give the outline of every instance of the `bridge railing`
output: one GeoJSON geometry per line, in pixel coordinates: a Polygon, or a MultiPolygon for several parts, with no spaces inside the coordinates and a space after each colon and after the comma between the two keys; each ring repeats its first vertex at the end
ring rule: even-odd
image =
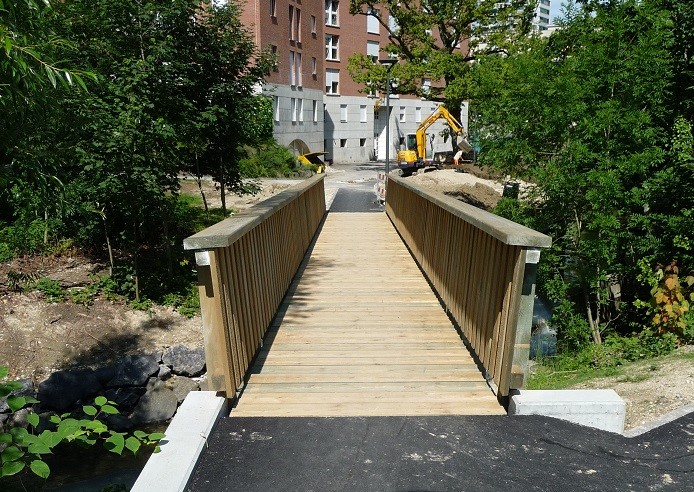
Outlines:
{"type": "Polygon", "coordinates": [[[449,313],[456,321],[501,395],[506,396],[511,389],[523,387],[529,355],[535,284],[536,267],[540,254],[540,249],[551,245],[550,237],[442,194],[427,191],[400,177],[388,176],[386,212],[445,305],[449,313]]]}
{"type": "Polygon", "coordinates": [[[229,398],[240,388],[249,365],[261,345],[261,341],[287,290],[325,214],[324,175],[316,175],[240,213],[222,221],[184,240],[184,249],[195,250],[202,317],[208,380],[208,389],[225,392],[229,398]]]}

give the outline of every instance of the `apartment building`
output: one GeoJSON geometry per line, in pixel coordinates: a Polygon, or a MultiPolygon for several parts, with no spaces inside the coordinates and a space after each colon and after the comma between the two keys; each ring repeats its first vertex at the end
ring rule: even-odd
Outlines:
{"type": "Polygon", "coordinates": [[[551,4],[551,0],[538,0],[535,10],[535,13],[532,22],[533,27],[538,31],[542,32],[547,30],[551,26],[550,12],[551,4]]]}
{"type": "MultiPolygon", "coordinates": [[[[354,163],[385,159],[386,117],[390,118],[390,155],[394,156],[399,143],[403,142],[407,133],[414,133],[423,119],[436,109],[437,103],[411,96],[391,94],[390,114],[386,115],[385,94],[364,92],[364,88],[352,80],[347,69],[348,60],[354,53],[363,53],[375,60],[385,57],[381,49],[387,42],[387,33],[375,16],[388,20],[388,12],[376,10],[367,15],[349,15],[349,0],[242,0],[242,21],[253,35],[258,46],[276,53],[279,61],[277,70],[267,78],[262,92],[273,99],[274,134],[277,141],[298,153],[325,151],[335,163],[354,163]]],[[[438,134],[445,126],[441,121],[430,128],[430,153],[446,150],[451,146],[438,134]]],[[[423,85],[431,84],[429,80],[422,80],[423,85]]]]}

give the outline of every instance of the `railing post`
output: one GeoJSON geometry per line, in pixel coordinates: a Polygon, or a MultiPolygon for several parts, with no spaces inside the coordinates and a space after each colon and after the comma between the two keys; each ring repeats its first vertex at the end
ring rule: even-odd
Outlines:
{"type": "Polygon", "coordinates": [[[524,269],[520,300],[515,330],[515,339],[512,362],[510,389],[518,389],[523,387],[527,376],[531,337],[536,281],[537,266],[540,258],[540,249],[527,248],[522,250],[522,260],[524,264],[524,269]]]}
{"type": "Polygon", "coordinates": [[[215,249],[214,250],[196,251],[195,256],[197,266],[199,291],[207,373],[207,390],[212,391],[224,392],[228,398],[233,396],[235,391],[232,374],[232,362],[229,337],[229,332],[225,329],[226,323],[223,305],[224,300],[222,295],[221,274],[215,249]]]}

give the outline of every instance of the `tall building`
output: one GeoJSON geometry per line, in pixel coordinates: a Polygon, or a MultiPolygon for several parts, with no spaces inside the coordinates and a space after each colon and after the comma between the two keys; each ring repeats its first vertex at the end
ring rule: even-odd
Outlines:
{"type": "Polygon", "coordinates": [[[550,14],[551,0],[538,0],[535,10],[534,16],[532,22],[532,24],[537,31],[544,31],[548,29],[551,24],[550,14]]]}
{"type": "MultiPolygon", "coordinates": [[[[381,49],[389,40],[376,15],[388,21],[388,11],[374,11],[367,15],[349,15],[349,0],[243,0],[242,21],[253,35],[258,46],[276,53],[279,62],[277,69],[266,80],[262,92],[273,99],[274,134],[277,141],[299,153],[325,151],[334,163],[361,162],[385,159],[386,110],[384,94],[367,93],[364,87],[354,82],[347,71],[348,60],[354,53],[363,53],[375,60],[385,56],[381,49]]],[[[391,157],[408,133],[414,133],[422,120],[435,110],[438,103],[411,96],[392,94],[390,101],[391,157]]],[[[430,127],[430,153],[451,149],[438,133],[445,127],[441,121],[430,127]]],[[[432,82],[424,78],[421,83],[425,86],[432,82]]]]}

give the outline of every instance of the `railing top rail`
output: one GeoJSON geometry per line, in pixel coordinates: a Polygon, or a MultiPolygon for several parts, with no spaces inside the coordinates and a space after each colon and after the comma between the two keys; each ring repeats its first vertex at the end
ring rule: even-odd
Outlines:
{"type": "Polygon", "coordinates": [[[249,209],[221,221],[185,239],[183,243],[185,250],[205,250],[215,248],[221,248],[230,246],[244,234],[259,224],[280,209],[291,202],[320,181],[325,180],[325,174],[319,174],[306,179],[287,189],[254,205],[249,209]]]}
{"type": "Polygon", "coordinates": [[[496,215],[442,194],[424,189],[401,177],[389,175],[387,179],[393,181],[432,202],[474,226],[482,230],[507,245],[542,248],[551,246],[551,237],[496,215]]]}

